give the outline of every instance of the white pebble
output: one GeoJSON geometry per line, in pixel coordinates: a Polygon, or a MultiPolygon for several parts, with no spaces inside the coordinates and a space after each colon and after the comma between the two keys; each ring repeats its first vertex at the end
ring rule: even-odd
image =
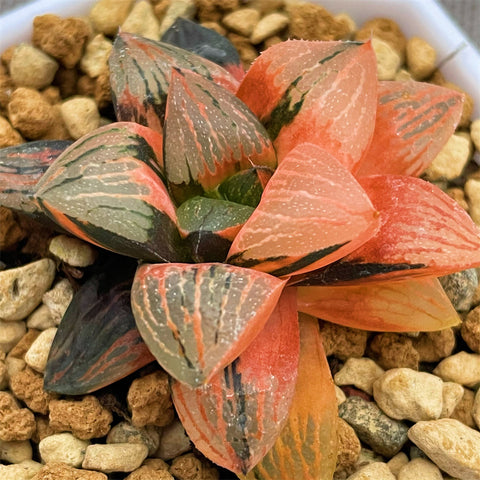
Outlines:
{"type": "Polygon", "coordinates": [[[241,8],[225,15],[222,19],[222,23],[230,30],[246,37],[250,36],[254,28],[260,19],[260,14],[259,10],[252,8],[241,8]]]}
{"type": "Polygon", "coordinates": [[[54,434],[43,438],[39,444],[39,451],[43,462],[47,464],[50,463],[60,462],[76,468],[81,466],[85,456],[86,447],[91,443],[88,441],[79,439],[72,434],[67,432],[64,433],[54,434]]]}
{"type": "Polygon", "coordinates": [[[463,397],[464,393],[464,388],[460,384],[453,382],[444,382],[443,387],[443,405],[441,414],[439,418],[446,418],[450,417],[460,401],[463,397]]]}
{"type": "Polygon", "coordinates": [[[120,26],[125,20],[129,13],[135,0],[99,0],[94,4],[89,13],[89,21],[93,24],[95,31],[101,32],[108,36],[115,36],[120,26]]]}
{"type": "Polygon", "coordinates": [[[97,256],[97,252],[92,245],[77,238],[64,235],[58,235],[51,240],[49,246],[49,251],[62,261],[71,266],[78,267],[86,267],[93,264],[97,256]]]}
{"type": "Polygon", "coordinates": [[[98,128],[100,124],[100,115],[95,101],[93,98],[82,96],[77,96],[64,101],[61,105],[60,110],[62,118],[68,131],[72,138],[76,140],[98,128]]]}
{"type": "Polygon", "coordinates": [[[58,328],[53,327],[46,330],[42,331],[34,341],[28,350],[25,355],[25,362],[33,369],[41,373],[45,371],[46,366],[51,346],[58,328]]]}
{"type": "Polygon", "coordinates": [[[58,323],[53,316],[52,312],[50,310],[47,305],[41,304],[38,308],[31,313],[27,319],[27,327],[32,329],[45,330],[48,328],[56,326],[58,323]]]}
{"type": "Polygon", "coordinates": [[[35,475],[39,471],[44,467],[41,463],[31,460],[26,460],[19,463],[7,465],[0,465],[0,478],[3,480],[31,480],[35,475]]]}
{"type": "Polygon", "coordinates": [[[363,467],[358,470],[353,474],[349,476],[347,480],[396,480],[396,478],[389,468],[387,464],[383,462],[373,462],[363,467]]]}
{"type": "Polygon", "coordinates": [[[141,0],[135,4],[120,28],[124,32],[133,33],[154,40],[159,40],[161,34],[160,29],[160,23],[155,14],[152,5],[145,0],[141,0]]]}
{"type": "Polygon", "coordinates": [[[428,460],[423,458],[415,458],[403,466],[400,470],[397,477],[398,480],[443,480],[442,474],[439,468],[435,464],[428,460]]]}
{"type": "Polygon", "coordinates": [[[469,353],[464,351],[458,353],[444,359],[440,362],[434,370],[433,373],[441,378],[445,381],[450,381],[455,382],[470,388],[475,387],[480,381],[480,354],[469,353]]]}
{"type": "Polygon", "coordinates": [[[255,26],[252,33],[250,37],[250,42],[255,45],[260,43],[268,38],[273,36],[281,32],[289,24],[289,20],[288,16],[282,13],[277,12],[273,12],[264,16],[255,26]]]}
{"type": "Polygon", "coordinates": [[[395,78],[396,74],[400,67],[401,61],[399,54],[386,42],[378,38],[372,37],[371,43],[376,56],[377,66],[377,74],[379,80],[392,80],[395,78]]]}
{"type": "Polygon", "coordinates": [[[108,66],[108,59],[113,47],[112,41],[108,39],[102,34],[98,34],[92,38],[85,48],[85,52],[80,62],[80,67],[89,77],[94,78],[98,77],[108,66]]]}
{"type": "Polygon", "coordinates": [[[49,309],[57,326],[62,319],[73,297],[73,287],[68,279],[62,279],[55,284],[53,288],[45,293],[42,298],[43,302],[49,309]]]}
{"type": "Polygon", "coordinates": [[[29,440],[17,441],[4,441],[0,440],[0,460],[10,463],[20,463],[26,461],[32,460],[33,451],[31,444],[29,440]]]}
{"type": "Polygon", "coordinates": [[[472,409],[472,415],[475,422],[478,428],[480,429],[480,389],[478,389],[475,395],[474,402],[472,409]]]}
{"type": "Polygon", "coordinates": [[[148,447],[143,444],[117,443],[119,444],[92,444],[87,447],[85,457],[81,468],[87,469],[98,470],[105,473],[118,472],[131,472],[139,467],[148,455],[148,447]]]}
{"type": "Polygon", "coordinates": [[[165,14],[162,19],[159,29],[159,36],[163,35],[163,34],[175,21],[179,17],[187,18],[188,19],[192,19],[195,13],[196,9],[196,5],[194,0],[175,0],[170,3],[165,14]]]}
{"type": "Polygon", "coordinates": [[[335,374],[334,379],[335,384],[340,386],[345,385],[353,385],[362,390],[370,394],[373,394],[373,384],[385,371],[371,359],[366,357],[358,358],[350,357],[347,360],[341,369],[335,374]]]}
{"type": "Polygon", "coordinates": [[[8,353],[18,342],[23,336],[26,332],[26,327],[25,322],[21,321],[7,322],[0,320],[0,352],[8,353]]]}
{"type": "Polygon", "coordinates": [[[437,420],[419,422],[412,426],[408,433],[410,440],[414,443],[442,470],[454,477],[458,477],[464,480],[480,480],[480,433],[457,420],[444,418],[437,420]]]}
{"type": "Polygon", "coordinates": [[[480,118],[474,120],[471,124],[470,129],[470,135],[473,142],[477,151],[480,151],[480,118]]]}
{"type": "Polygon", "coordinates": [[[346,396],[342,389],[336,385],[335,386],[335,392],[337,403],[338,406],[346,400],[346,396]]]}
{"type": "Polygon", "coordinates": [[[56,269],[54,261],[46,258],[28,264],[21,267],[0,271],[0,320],[9,321],[14,321],[21,320],[28,316],[40,303],[43,295],[50,287],[55,277],[56,269]]]}
{"type": "Polygon", "coordinates": [[[397,454],[388,461],[387,464],[392,473],[397,477],[400,470],[403,466],[409,462],[409,460],[407,456],[404,452],[400,452],[397,454]]]}
{"type": "Polygon", "coordinates": [[[395,368],[387,371],[381,377],[377,379],[373,385],[373,392],[374,398],[380,408],[390,417],[399,420],[410,420],[416,422],[422,420],[429,420],[439,418],[442,410],[443,402],[443,381],[437,376],[424,372],[419,372],[409,368],[395,368]]]}

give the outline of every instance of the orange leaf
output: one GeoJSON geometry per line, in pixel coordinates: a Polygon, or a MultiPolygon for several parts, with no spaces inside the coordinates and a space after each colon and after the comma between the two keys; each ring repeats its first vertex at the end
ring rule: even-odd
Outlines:
{"type": "Polygon", "coordinates": [[[298,310],[322,319],[345,326],[360,329],[378,331],[400,332],[419,331],[434,331],[457,325],[460,320],[457,313],[436,277],[426,277],[424,278],[346,286],[322,286],[298,287],[298,310]]]}

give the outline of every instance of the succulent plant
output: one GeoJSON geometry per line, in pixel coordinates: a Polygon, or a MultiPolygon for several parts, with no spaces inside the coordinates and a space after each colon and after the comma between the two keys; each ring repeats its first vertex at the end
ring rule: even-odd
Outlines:
{"type": "Polygon", "coordinates": [[[445,88],[418,82],[377,81],[375,56],[370,43],[287,41],[266,49],[245,74],[227,46],[222,67],[179,46],[120,32],[116,39],[110,61],[112,95],[117,120],[68,145],[62,142],[34,142],[0,151],[0,204],[48,221],[65,231],[110,252],[78,290],[59,327],[45,372],[45,389],[74,396],[98,390],[156,360],[170,376],[173,404],[195,447],[214,462],[246,479],[332,478],[336,456],[336,399],[317,319],[357,328],[394,332],[439,330],[456,324],[460,320],[436,277],[480,265],[480,234],[467,213],[439,188],[419,178],[454,131],[462,111],[463,95],[445,88]]]}

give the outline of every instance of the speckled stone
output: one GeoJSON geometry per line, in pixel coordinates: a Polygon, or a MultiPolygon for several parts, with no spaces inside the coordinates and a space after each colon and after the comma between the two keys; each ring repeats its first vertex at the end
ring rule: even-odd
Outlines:
{"type": "Polygon", "coordinates": [[[349,476],[347,480],[396,480],[396,478],[390,470],[386,463],[382,462],[375,462],[367,465],[361,468],[356,472],[350,476],[349,476]]]}
{"type": "Polygon", "coordinates": [[[449,275],[439,278],[441,284],[446,293],[456,310],[460,312],[468,311],[471,307],[475,292],[478,286],[478,278],[476,270],[475,268],[453,273],[449,275]]]}
{"type": "Polygon", "coordinates": [[[402,422],[392,419],[383,413],[377,405],[373,402],[369,402],[359,397],[351,396],[339,406],[339,416],[352,426],[360,440],[367,444],[376,452],[387,457],[391,457],[399,451],[407,440],[407,435],[408,427],[402,422]]]}

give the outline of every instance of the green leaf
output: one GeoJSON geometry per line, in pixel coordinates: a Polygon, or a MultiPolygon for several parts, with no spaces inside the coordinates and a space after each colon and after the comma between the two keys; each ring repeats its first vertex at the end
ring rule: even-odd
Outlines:
{"type": "Polygon", "coordinates": [[[248,108],[228,90],[188,70],[173,69],[168,97],[165,121],[164,154],[166,175],[173,198],[179,203],[192,196],[215,190],[221,182],[238,171],[257,166],[276,167],[276,156],[271,142],[264,128],[248,108]]]}
{"type": "Polygon", "coordinates": [[[228,72],[218,65],[200,56],[183,49],[167,43],[154,41],[131,33],[121,32],[115,39],[112,52],[109,60],[110,72],[110,79],[113,101],[118,121],[133,121],[147,126],[161,133],[165,113],[166,99],[170,81],[171,67],[178,67],[192,70],[205,77],[212,80],[233,92],[238,89],[238,81],[228,72]]]}
{"type": "Polygon", "coordinates": [[[149,261],[177,261],[185,258],[177,228],[175,208],[159,175],[162,173],[161,156],[162,136],[152,130],[134,123],[121,122],[111,124],[94,131],[78,140],[56,160],[38,183],[35,197],[44,211],[57,223],[75,236],[117,253],[149,261]]]}
{"type": "Polygon", "coordinates": [[[192,258],[196,263],[217,261],[223,262],[226,258],[231,243],[244,223],[254,211],[252,207],[222,200],[196,196],[186,201],[177,210],[178,225],[180,233],[186,240],[190,248],[192,258]]]}
{"type": "Polygon", "coordinates": [[[128,259],[115,257],[112,263],[103,267],[103,271],[92,276],[75,294],[59,326],[50,351],[44,378],[44,386],[45,390],[67,395],[79,395],[91,392],[116,382],[154,360],[136,328],[130,305],[130,292],[136,263],[128,259]]]}
{"type": "Polygon", "coordinates": [[[210,382],[197,388],[193,388],[174,382],[172,386],[172,396],[176,410],[190,438],[198,449],[213,462],[237,473],[246,473],[256,465],[273,445],[287,419],[291,402],[294,395],[299,356],[299,331],[295,289],[287,289],[282,294],[276,307],[263,329],[244,352],[228,366],[213,377],[210,382]]]}
{"type": "Polygon", "coordinates": [[[218,372],[240,355],[264,326],[277,302],[284,285],[283,281],[264,273],[218,263],[186,264],[144,264],[138,268],[132,288],[132,307],[138,328],[145,342],[162,367],[177,380],[194,387],[208,381],[218,372]]]}

